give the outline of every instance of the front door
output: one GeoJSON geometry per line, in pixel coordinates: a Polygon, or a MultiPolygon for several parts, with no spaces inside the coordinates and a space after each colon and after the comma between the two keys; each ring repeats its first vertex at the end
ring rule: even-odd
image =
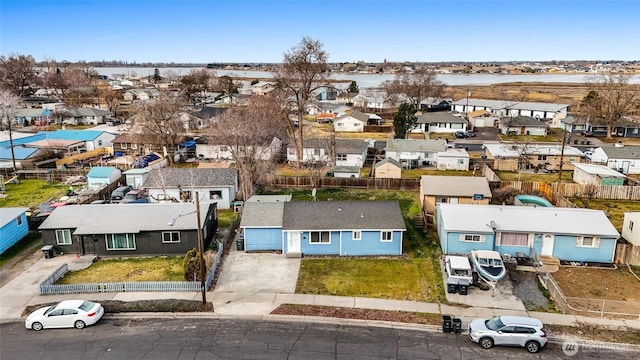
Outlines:
{"type": "Polygon", "coordinates": [[[544,256],[553,256],[554,238],[555,237],[551,234],[544,234],[542,240],[541,255],[544,256]]]}
{"type": "Polygon", "coordinates": [[[290,253],[300,253],[300,239],[301,237],[300,232],[290,232],[288,238],[288,247],[287,252],[290,253]]]}

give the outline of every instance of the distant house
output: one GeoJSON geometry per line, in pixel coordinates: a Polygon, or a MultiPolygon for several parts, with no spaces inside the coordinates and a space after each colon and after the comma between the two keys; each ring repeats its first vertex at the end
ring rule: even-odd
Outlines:
{"type": "Polygon", "coordinates": [[[491,163],[493,169],[501,171],[515,171],[525,168],[536,168],[548,171],[554,171],[559,170],[560,161],[563,160],[563,170],[573,170],[572,163],[581,162],[585,158],[585,154],[577,148],[570,146],[564,146],[556,144],[530,144],[486,143],[483,145],[487,161],[491,163]]]}
{"type": "Polygon", "coordinates": [[[105,167],[98,166],[92,167],[87,176],[87,185],[89,189],[99,190],[110,184],[114,183],[120,180],[121,176],[121,172],[118,168],[112,167],[105,167]]]}
{"type": "Polygon", "coordinates": [[[424,213],[432,215],[435,214],[437,204],[443,203],[462,204],[481,204],[485,205],[490,203],[492,196],[488,180],[484,177],[452,176],[428,176],[422,175],[420,182],[420,202],[424,213]]]}
{"type": "MultiPolygon", "coordinates": [[[[215,159],[235,161],[228,139],[224,139],[218,136],[206,135],[196,139],[196,153],[200,158],[209,159],[215,159]]],[[[245,156],[252,154],[258,159],[267,161],[279,157],[282,149],[283,141],[276,137],[268,137],[258,142],[266,145],[255,148],[249,146],[245,147],[238,147],[238,150],[246,151],[245,156]]]]}
{"type": "Polygon", "coordinates": [[[467,131],[467,122],[463,117],[454,115],[448,112],[438,112],[436,113],[424,113],[417,117],[417,126],[410,132],[417,133],[454,133],[458,131],[467,131]]]}
{"type": "Polygon", "coordinates": [[[612,132],[614,136],[624,137],[629,138],[640,138],[640,119],[636,118],[625,117],[620,120],[613,129],[612,132]]]}
{"type": "Polygon", "coordinates": [[[238,190],[238,175],[236,169],[224,168],[163,168],[161,169],[154,169],[150,171],[142,186],[148,190],[149,198],[151,203],[164,202],[190,202],[194,200],[195,192],[198,192],[202,202],[213,202],[217,203],[217,208],[222,209],[229,209],[231,206],[231,202],[235,200],[238,190]]]}
{"type": "Polygon", "coordinates": [[[123,155],[129,154],[136,155],[145,155],[154,152],[165,153],[166,149],[166,155],[170,154],[176,156],[179,154],[180,148],[179,144],[183,142],[186,138],[177,139],[178,143],[167,147],[158,137],[151,134],[138,134],[124,133],[116,136],[112,141],[113,153],[123,155]]]}
{"type": "Polygon", "coordinates": [[[29,209],[25,207],[7,207],[5,208],[0,208],[0,234],[3,234],[0,237],[0,255],[10,248],[22,239],[28,234],[28,223],[26,213],[29,209]]]}
{"type": "Polygon", "coordinates": [[[270,82],[259,81],[258,83],[251,85],[252,93],[254,95],[265,95],[271,92],[275,89],[275,87],[274,83],[270,82]]]}
{"type": "MultiPolygon", "coordinates": [[[[369,144],[367,141],[354,139],[336,139],[334,144],[330,139],[318,138],[309,138],[304,141],[303,157],[302,161],[306,163],[316,163],[321,162],[328,163],[331,161],[330,154],[333,146],[335,150],[335,166],[356,166],[361,168],[366,160],[367,151],[369,144]]],[[[291,162],[298,162],[295,146],[291,143],[287,148],[287,160],[291,162]]]]}
{"type": "Polygon", "coordinates": [[[108,111],[92,108],[78,107],[76,108],[68,109],[62,112],[62,124],[79,125],[97,125],[106,123],[106,119],[108,119],[111,117],[111,113],[108,111]]]}
{"type": "Polygon", "coordinates": [[[548,125],[535,118],[527,116],[518,116],[514,117],[502,117],[499,121],[499,129],[502,134],[525,135],[542,136],[546,136],[548,132],[548,125]]]}
{"type": "Polygon", "coordinates": [[[347,114],[335,118],[333,122],[334,130],[338,132],[363,132],[366,125],[367,125],[369,117],[368,115],[358,111],[354,111],[347,114]]]}
{"type": "Polygon", "coordinates": [[[470,113],[479,110],[486,110],[499,117],[508,117],[527,116],[542,120],[550,120],[551,127],[562,128],[561,120],[566,117],[570,106],[569,104],[559,104],[549,103],[493,100],[465,98],[452,102],[452,110],[461,113],[470,113]]]}
{"type": "MultiPolygon", "coordinates": [[[[55,251],[80,255],[111,256],[117,257],[136,256],[183,255],[189,250],[198,247],[196,210],[193,203],[182,204],[142,204],[115,206],[111,205],[75,205],[58,207],[39,227],[45,245],[52,245],[55,251]]],[[[206,249],[216,235],[218,217],[215,203],[200,203],[200,216],[204,246],[206,249]]]]}
{"type": "Polygon", "coordinates": [[[451,105],[452,99],[448,98],[447,99],[443,98],[427,97],[429,98],[423,99],[420,103],[419,110],[427,112],[450,111],[451,109],[451,105]]]}
{"type": "Polygon", "coordinates": [[[389,157],[385,157],[385,158],[377,162],[373,165],[374,177],[377,178],[395,178],[397,179],[401,178],[402,168],[402,164],[394,159],[389,157]]]}
{"type": "Polygon", "coordinates": [[[530,257],[541,256],[550,256],[567,261],[613,263],[617,240],[620,236],[603,211],[578,208],[555,208],[523,206],[449,204],[440,203],[437,210],[437,227],[442,251],[446,254],[467,254],[473,250],[492,250],[513,256],[523,253],[530,257]]]}
{"type": "Polygon", "coordinates": [[[469,169],[470,158],[469,154],[465,149],[457,148],[448,148],[444,151],[437,153],[437,158],[436,165],[439,170],[451,170],[468,171],[469,169]]]}
{"type": "Polygon", "coordinates": [[[594,163],[599,163],[604,164],[608,167],[613,169],[623,174],[640,174],[640,146],[626,145],[619,143],[614,146],[604,146],[596,148],[593,152],[590,160],[594,163]]]}
{"type": "Polygon", "coordinates": [[[446,142],[443,140],[430,140],[408,139],[393,139],[386,142],[386,157],[391,158],[400,163],[406,168],[415,168],[421,166],[437,165],[437,154],[446,150],[446,142]]]}
{"type": "Polygon", "coordinates": [[[250,251],[276,250],[290,256],[313,255],[365,256],[376,255],[401,255],[403,236],[406,228],[398,202],[392,201],[317,201],[315,202],[258,202],[246,203],[240,225],[245,237],[245,250],[250,251]]]}
{"type": "Polygon", "coordinates": [[[570,115],[565,118],[561,120],[564,130],[570,133],[575,133],[579,134],[585,131],[593,131],[592,125],[589,122],[588,117],[584,116],[570,115]]]}
{"type": "Polygon", "coordinates": [[[13,118],[12,122],[19,125],[28,126],[32,124],[40,126],[45,125],[49,123],[50,116],[49,116],[51,112],[47,109],[41,108],[18,108],[13,113],[13,118]]]}
{"type": "Polygon", "coordinates": [[[579,184],[586,185],[615,185],[619,186],[624,185],[626,176],[604,165],[581,163],[574,163],[573,181],[579,184]]]}
{"type": "Polygon", "coordinates": [[[476,110],[468,114],[469,120],[470,125],[474,128],[479,127],[498,127],[500,118],[489,111],[485,110],[476,110]]]}
{"type": "Polygon", "coordinates": [[[366,92],[361,92],[355,96],[351,99],[354,107],[361,109],[368,112],[388,112],[398,107],[398,106],[394,101],[389,98],[386,92],[380,91],[370,91],[366,92]]]}

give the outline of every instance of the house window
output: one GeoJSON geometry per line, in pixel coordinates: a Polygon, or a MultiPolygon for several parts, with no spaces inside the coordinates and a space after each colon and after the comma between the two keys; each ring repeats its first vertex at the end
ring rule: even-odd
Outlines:
{"type": "Polygon", "coordinates": [[[101,147],[103,146],[103,144],[102,140],[98,140],[98,146],[101,147]]]}
{"type": "Polygon", "coordinates": [[[16,222],[17,226],[21,226],[22,224],[22,218],[23,217],[19,216],[16,218],[16,222]]]}
{"type": "Polygon", "coordinates": [[[353,240],[361,240],[361,231],[353,231],[353,240]]]}
{"type": "Polygon", "coordinates": [[[546,161],[547,159],[547,155],[538,155],[537,158],[540,161],[546,161]]]}
{"type": "Polygon", "coordinates": [[[586,236],[578,236],[576,246],[579,247],[585,247],[598,248],[599,246],[599,239],[598,237],[586,236]]]}
{"type": "Polygon", "coordinates": [[[510,246],[518,246],[525,247],[529,245],[528,237],[529,238],[528,234],[524,233],[501,233],[500,236],[499,245],[510,246]]]}
{"type": "Polygon", "coordinates": [[[180,241],[180,232],[175,231],[177,232],[163,232],[162,235],[162,242],[165,243],[179,243],[180,241]]]}
{"type": "Polygon", "coordinates": [[[135,239],[135,234],[111,234],[106,236],[106,246],[107,250],[136,250],[135,239]]]}
{"type": "Polygon", "coordinates": [[[326,243],[326,244],[330,243],[330,233],[327,231],[320,231],[318,232],[311,232],[310,235],[310,243],[312,244],[316,243],[314,244],[326,243]]]}
{"type": "Polygon", "coordinates": [[[138,148],[138,145],[134,143],[135,144],[131,144],[131,148],[134,149],[134,150],[138,148]]]}
{"type": "Polygon", "coordinates": [[[219,151],[222,152],[224,152],[228,151],[228,150],[227,146],[220,146],[220,147],[219,151]]]}
{"type": "Polygon", "coordinates": [[[55,231],[56,237],[56,241],[57,245],[71,245],[72,243],[70,230],[66,229],[62,230],[57,230],[55,231]]]}
{"type": "Polygon", "coordinates": [[[436,203],[448,203],[448,198],[446,197],[436,197],[436,203]]]}
{"type": "Polygon", "coordinates": [[[314,155],[319,156],[320,154],[320,149],[318,148],[314,148],[313,151],[314,155]]]}
{"type": "Polygon", "coordinates": [[[463,234],[462,240],[468,242],[482,242],[482,239],[480,235],[466,234],[464,236],[463,234]]]}
{"type": "Polygon", "coordinates": [[[337,154],[336,159],[338,161],[346,161],[347,159],[347,155],[345,154],[337,154]]]}
{"type": "Polygon", "coordinates": [[[120,143],[120,149],[127,149],[127,147],[126,143],[120,143]]]}
{"type": "Polygon", "coordinates": [[[209,191],[209,198],[212,200],[218,200],[222,199],[222,191],[209,191]]]}
{"type": "Polygon", "coordinates": [[[392,232],[390,231],[382,231],[381,234],[381,241],[384,242],[391,242],[392,240],[392,232]]]}

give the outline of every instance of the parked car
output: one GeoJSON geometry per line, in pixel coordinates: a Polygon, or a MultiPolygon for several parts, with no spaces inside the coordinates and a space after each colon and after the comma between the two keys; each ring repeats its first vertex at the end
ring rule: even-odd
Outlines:
{"type": "Polygon", "coordinates": [[[473,131],[469,130],[467,130],[465,134],[466,137],[475,137],[475,133],[473,131]]]}
{"type": "Polygon", "coordinates": [[[524,347],[531,353],[536,353],[548,343],[547,335],[540,320],[528,317],[512,316],[499,316],[489,319],[478,319],[471,322],[468,329],[468,335],[471,341],[478,343],[485,349],[489,349],[495,345],[510,346],[519,346],[524,347]]]}
{"type": "Polygon", "coordinates": [[[120,202],[121,204],[132,203],[148,203],[149,201],[148,196],[146,192],[141,190],[133,190],[129,192],[128,192],[120,202]]]}
{"type": "Polygon", "coordinates": [[[126,195],[126,194],[132,190],[131,186],[121,186],[112,191],[110,200],[112,201],[110,202],[120,202],[126,195]]]}
{"type": "Polygon", "coordinates": [[[465,132],[463,131],[456,131],[455,136],[457,138],[464,138],[465,136],[465,132]]]}
{"type": "Polygon", "coordinates": [[[590,131],[586,131],[586,130],[581,132],[581,135],[585,137],[592,137],[594,136],[592,132],[590,131]]]}
{"type": "Polygon", "coordinates": [[[55,305],[38,309],[31,313],[25,321],[25,328],[37,331],[48,328],[73,328],[82,329],[87,326],[92,325],[99,321],[104,314],[104,309],[100,303],[84,300],[66,300],[55,305]]]}

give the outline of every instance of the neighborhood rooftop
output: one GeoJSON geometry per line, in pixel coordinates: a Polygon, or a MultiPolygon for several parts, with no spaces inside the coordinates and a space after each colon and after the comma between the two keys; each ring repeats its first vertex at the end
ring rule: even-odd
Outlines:
{"type": "Polygon", "coordinates": [[[421,178],[421,186],[425,195],[452,196],[465,196],[472,197],[478,194],[489,198],[492,196],[487,179],[483,177],[451,176],[429,176],[423,175],[421,178]]]}
{"type": "Polygon", "coordinates": [[[404,220],[399,205],[396,201],[318,201],[314,202],[288,202],[284,204],[284,215],[283,230],[349,230],[353,229],[370,230],[376,229],[397,230],[406,230],[404,220]]]}
{"type": "Polygon", "coordinates": [[[151,188],[159,188],[165,186],[181,186],[186,189],[193,187],[213,185],[222,186],[232,186],[236,184],[236,178],[237,170],[230,168],[212,168],[208,169],[194,168],[164,168],[160,169],[152,169],[149,174],[142,187],[151,188]]]}

